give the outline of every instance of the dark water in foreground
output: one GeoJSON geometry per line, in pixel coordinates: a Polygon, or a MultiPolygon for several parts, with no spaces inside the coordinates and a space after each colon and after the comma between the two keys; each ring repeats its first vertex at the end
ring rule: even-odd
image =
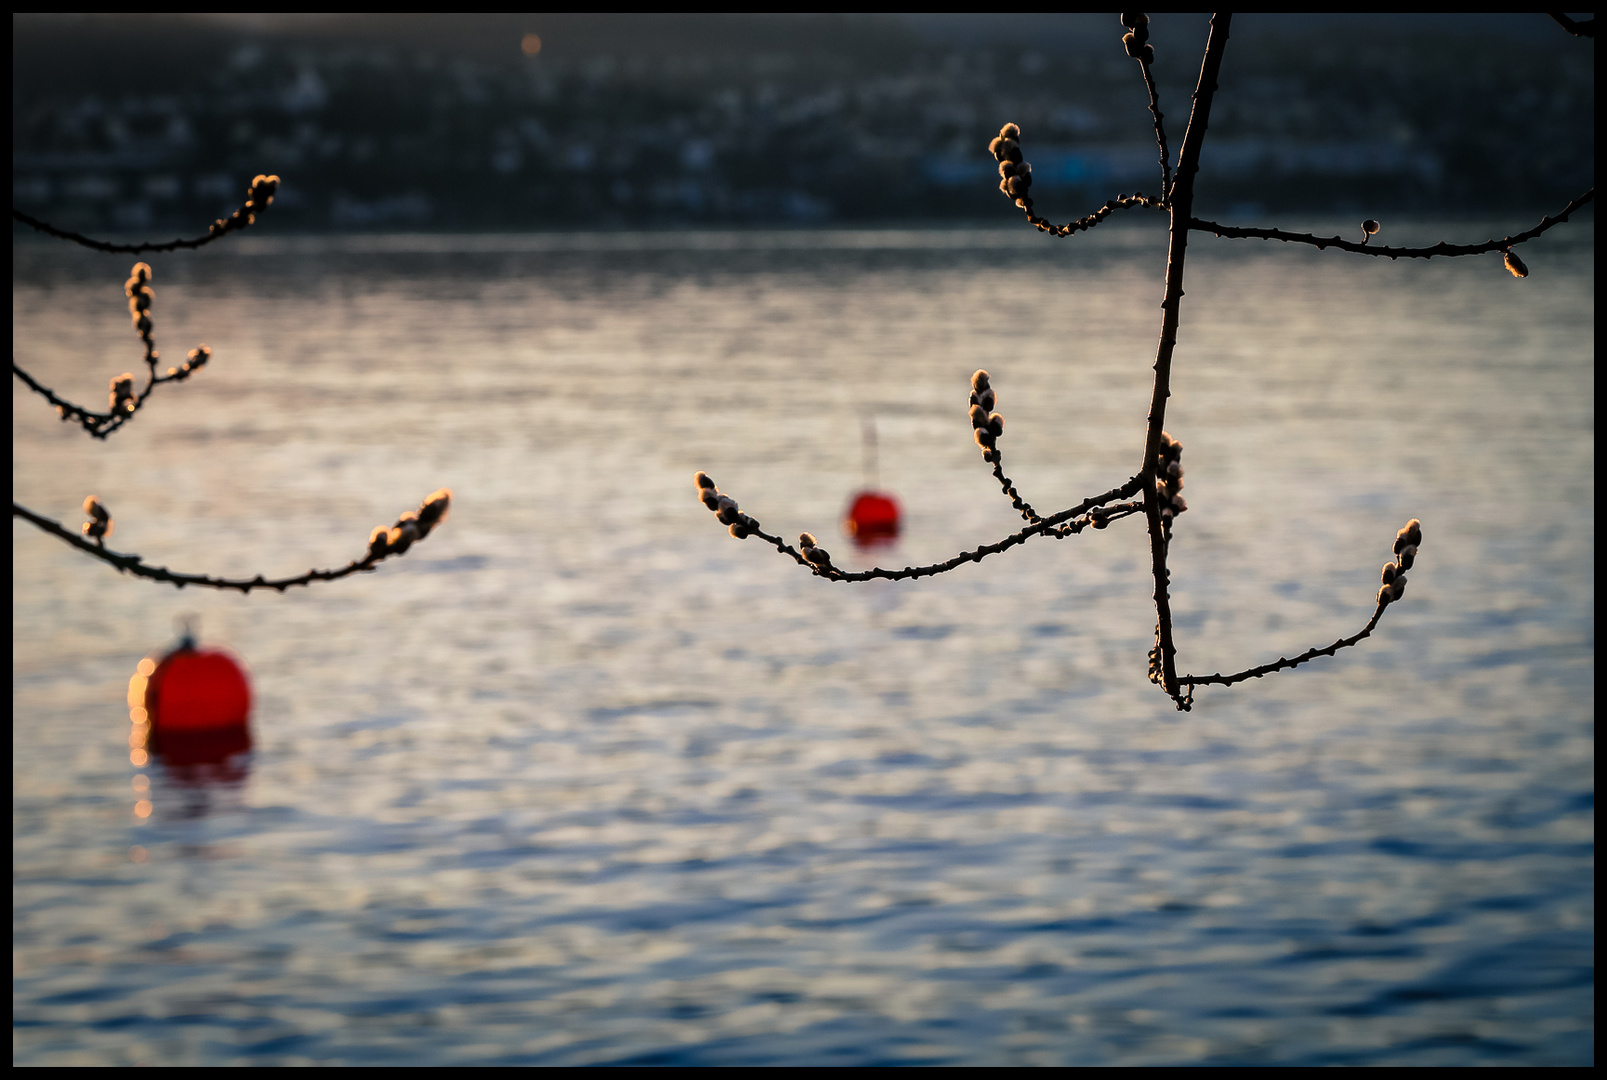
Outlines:
{"type": "MultiPolygon", "coordinates": [[[[1070,245],[1027,234],[851,233],[241,242],[155,263],[158,338],[170,360],[204,339],[217,358],[193,383],[161,391],[130,428],[102,446],[66,428],[14,383],[14,494],[74,527],[78,502],[94,491],[118,518],[113,546],[176,568],[245,575],[344,563],[377,525],[444,484],[458,497],[448,526],[374,575],[280,596],[201,595],[121,578],[25,525],[13,527],[14,1063],[1579,1064],[1593,1062],[1594,248],[1589,224],[1525,249],[1533,276],[1516,283],[1494,258],[1404,266],[1225,240],[1194,243],[1169,429],[1185,442],[1189,503],[1171,554],[1183,664],[1224,671],[1328,642],[1362,625],[1395,528],[1417,515],[1427,539],[1407,597],[1359,649],[1242,687],[1204,690],[1185,716],[1144,680],[1153,613],[1139,522],[1024,548],[921,584],[831,585],[722,530],[692,498],[691,472],[703,467],[771,530],[816,532],[844,565],[862,562],[832,524],[860,477],[860,418],[877,417],[883,482],[904,500],[909,527],[885,563],[926,563],[1018,527],[968,439],[966,377],[987,366],[1000,388],[1007,470],[1038,506],[1057,509],[1127,478],[1138,459],[1158,317],[1164,230],[1108,227],[1070,245]],[[129,761],[125,685],[186,612],[253,666],[257,750],[239,779],[199,785],[129,761]]],[[[58,390],[98,402],[107,378],[138,363],[120,292],[125,262],[51,246],[15,245],[13,313],[17,359],[58,390]]],[[[1499,231],[1481,222],[1443,229],[1455,240],[1499,231]]]]}

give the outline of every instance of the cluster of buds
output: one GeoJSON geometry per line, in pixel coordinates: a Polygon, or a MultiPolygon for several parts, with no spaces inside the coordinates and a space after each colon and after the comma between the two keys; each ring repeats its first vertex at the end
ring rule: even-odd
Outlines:
{"type": "Polygon", "coordinates": [[[148,263],[140,262],[133,266],[130,277],[125,283],[125,293],[128,298],[130,315],[134,327],[150,351],[152,326],[150,312],[154,299],[154,293],[150,285],[152,270],[148,263]]]}
{"type": "Polygon", "coordinates": [[[179,368],[168,368],[167,377],[180,380],[186,377],[194,371],[204,366],[211,358],[212,354],[210,349],[207,345],[203,344],[194,349],[190,350],[186,362],[179,368]]]}
{"type": "Polygon", "coordinates": [[[1128,56],[1150,65],[1154,60],[1153,47],[1149,45],[1148,16],[1142,13],[1120,13],[1120,22],[1130,30],[1123,38],[1123,44],[1128,56]]]}
{"type": "Polygon", "coordinates": [[[800,556],[819,571],[828,571],[832,569],[831,557],[828,551],[818,546],[815,537],[811,534],[806,532],[799,535],[800,556]]]}
{"type": "Polygon", "coordinates": [[[1156,488],[1162,521],[1169,537],[1173,517],[1186,511],[1187,505],[1180,493],[1183,486],[1183,469],[1181,465],[1182,443],[1163,431],[1156,459],[1156,488]]]}
{"type": "Polygon", "coordinates": [[[210,234],[215,235],[245,227],[254,223],[256,219],[272,202],[281,179],[276,175],[259,174],[252,179],[245,204],[227,219],[218,219],[209,228],[210,234]]]}
{"type": "Polygon", "coordinates": [[[995,442],[1002,435],[1004,422],[1002,416],[993,410],[997,400],[987,370],[977,370],[971,378],[970,417],[974,430],[974,438],[981,450],[983,459],[990,463],[998,463],[1000,455],[995,442]]]}
{"type": "Polygon", "coordinates": [[[1422,537],[1420,520],[1414,518],[1398,531],[1395,538],[1393,548],[1396,557],[1395,561],[1384,565],[1381,574],[1382,585],[1378,593],[1377,602],[1382,607],[1402,597],[1407,580],[1404,572],[1412,568],[1422,537]]]}
{"type": "Polygon", "coordinates": [[[82,530],[85,535],[99,543],[103,543],[104,539],[112,534],[114,526],[110,513],[98,501],[92,494],[84,500],[83,511],[91,519],[83,524],[82,530]]]}
{"type": "Polygon", "coordinates": [[[109,403],[111,413],[116,414],[135,411],[136,403],[133,387],[134,378],[131,373],[126,372],[110,380],[109,403]]]}
{"type": "Polygon", "coordinates": [[[699,498],[707,508],[714,512],[720,523],[727,525],[732,536],[738,539],[744,539],[759,529],[759,522],[740,511],[736,500],[720,492],[713,481],[706,473],[699,471],[695,476],[699,498]]]}
{"type": "Polygon", "coordinates": [[[1021,135],[1020,128],[1014,123],[1007,123],[1002,126],[998,135],[989,143],[989,150],[999,164],[1000,190],[1019,207],[1030,210],[1031,200],[1028,194],[1032,181],[1030,164],[1023,161],[1019,143],[1021,135]]]}
{"type": "Polygon", "coordinates": [[[1361,223],[1361,227],[1363,234],[1362,244],[1365,246],[1370,238],[1380,232],[1381,228],[1380,222],[1375,219],[1366,219],[1361,223]]]}
{"type": "Polygon", "coordinates": [[[403,513],[392,527],[376,527],[371,534],[366,561],[376,561],[392,554],[403,554],[416,542],[422,540],[437,526],[445,521],[450,509],[451,491],[443,488],[429,495],[418,510],[403,513]]]}
{"type": "Polygon", "coordinates": [[[1516,278],[1526,278],[1530,272],[1522,260],[1509,248],[1503,250],[1505,267],[1516,278]]]}

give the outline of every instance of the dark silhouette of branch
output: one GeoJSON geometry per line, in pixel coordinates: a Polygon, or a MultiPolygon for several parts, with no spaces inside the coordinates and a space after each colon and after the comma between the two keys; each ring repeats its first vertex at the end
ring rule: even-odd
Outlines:
{"type": "Polygon", "coordinates": [[[1414,518],[1397,533],[1394,544],[1395,561],[1384,565],[1381,574],[1382,584],[1377,595],[1375,611],[1361,631],[1349,637],[1339,639],[1329,646],[1312,649],[1293,658],[1285,658],[1229,675],[1218,673],[1209,676],[1181,675],[1178,679],[1189,688],[1183,699],[1191,703],[1193,688],[1199,685],[1230,685],[1278,671],[1292,668],[1321,656],[1333,656],[1341,649],[1355,645],[1370,635],[1388,606],[1402,597],[1407,581],[1405,574],[1413,565],[1422,540],[1421,522],[1414,518]]]}
{"type": "Polygon", "coordinates": [[[1122,40],[1129,56],[1139,61],[1149,99],[1149,107],[1153,118],[1158,147],[1162,181],[1162,198],[1168,200],[1171,196],[1172,183],[1170,173],[1170,160],[1163,123],[1163,114],[1159,106],[1158,93],[1151,69],[1154,58],[1153,47],[1148,44],[1148,16],[1142,13],[1121,13],[1121,23],[1131,31],[1122,40]]]}
{"type": "MultiPolygon", "coordinates": [[[[1421,523],[1415,518],[1396,534],[1394,562],[1384,566],[1376,610],[1360,632],[1323,647],[1229,675],[1178,675],[1169,589],[1168,549],[1177,517],[1189,508],[1183,497],[1182,444],[1164,428],[1176,346],[1189,232],[1204,230],[1220,237],[1273,239],[1392,259],[1448,257],[1501,252],[1506,268],[1518,279],[1530,271],[1513,249],[1556,226],[1594,199],[1594,187],[1530,230],[1480,244],[1392,247],[1370,244],[1382,227],[1374,218],[1362,222],[1359,242],[1265,228],[1246,228],[1205,221],[1192,216],[1196,180],[1231,24],[1231,14],[1214,14],[1175,171],[1169,172],[1167,142],[1152,71],[1154,48],[1149,42],[1148,17],[1141,13],[1121,13],[1126,54],[1139,61],[1149,97],[1162,170],[1163,196],[1119,195],[1087,217],[1063,226],[1036,215],[1031,195],[1032,169],[1022,156],[1020,126],[1007,122],[988,146],[999,167],[1000,189],[1037,229],[1062,238],[1097,225],[1119,209],[1142,207],[1167,211],[1170,225],[1160,334],[1140,472],[1123,485],[1056,514],[1042,518],[1004,472],[998,442],[1005,428],[989,372],[978,370],[973,377],[969,411],[974,437],[1004,494],[1029,525],[996,543],[962,552],[943,562],[900,570],[879,568],[856,572],[840,571],[811,534],[801,534],[797,548],[766,532],[704,473],[697,473],[699,498],[737,538],[759,537],[818,576],[834,581],[919,578],[942,573],[1041,536],[1061,538],[1143,512],[1150,544],[1156,618],[1155,644],[1150,653],[1150,676],[1183,711],[1191,708],[1196,686],[1229,685],[1295,667],[1360,642],[1372,633],[1387,606],[1401,597],[1421,540],[1421,523]]],[[[1553,16],[1573,33],[1593,37],[1593,25],[1553,16]]]]}
{"type": "Polygon", "coordinates": [[[1569,33],[1579,37],[1594,38],[1594,18],[1581,22],[1573,19],[1564,13],[1546,13],[1569,33]]]}
{"type": "Polygon", "coordinates": [[[994,410],[998,398],[986,370],[978,370],[972,377],[972,392],[970,398],[970,417],[974,431],[974,438],[980,448],[983,460],[991,464],[993,474],[1016,510],[1030,523],[1036,523],[1042,519],[1020,494],[1002,469],[1002,455],[996,442],[1003,432],[1003,416],[994,410]]]}
{"type": "Polygon", "coordinates": [[[61,397],[35,379],[13,359],[14,375],[56,407],[64,421],[77,421],[89,435],[103,440],[131,420],[149,397],[157,385],[185,380],[211,359],[211,350],[205,343],[190,351],[184,364],[178,367],[169,367],[165,375],[157,375],[157,361],[160,357],[154,342],[151,310],[155,295],[150,286],[152,271],[148,263],[135,263],[125,287],[134,328],[144,347],[147,381],[142,391],[134,394],[132,374],[126,372],[110,380],[109,412],[95,412],[61,397]]]}
{"type": "Polygon", "coordinates": [[[192,585],[249,593],[254,589],[270,589],[282,592],[291,587],[318,581],[331,581],[375,569],[378,563],[392,555],[401,555],[446,520],[450,507],[450,492],[444,488],[431,494],[417,510],[404,513],[391,528],[377,527],[371,534],[366,555],[339,569],[313,570],[295,577],[268,579],[261,575],[248,579],[226,579],[203,574],[178,573],[146,564],[140,556],[115,552],[104,547],[104,539],[114,531],[111,516],[92,495],[85,500],[84,511],[92,519],[83,525],[82,535],[75,534],[57,522],[29,510],[14,501],[12,516],[24,519],[44,531],[123,572],[180,587],[192,585]]]}
{"type": "Polygon", "coordinates": [[[251,182],[245,203],[227,219],[219,219],[210,224],[207,235],[193,239],[177,239],[166,242],[148,242],[121,244],[98,240],[50,224],[14,208],[13,219],[38,231],[106,253],[125,253],[132,254],[169,252],[181,249],[197,249],[253,224],[272,202],[280,180],[279,176],[258,174],[251,182]]]}
{"type": "Polygon", "coordinates": [[[1137,494],[1142,480],[1135,476],[1121,486],[1085,500],[1076,506],[1037,521],[1026,528],[995,543],[962,552],[944,562],[899,570],[878,568],[857,572],[845,572],[833,566],[828,552],[819,546],[811,534],[801,534],[798,549],[788,544],[780,537],[764,533],[757,520],[741,512],[735,499],[720,491],[707,473],[699,472],[695,476],[699,498],[738,540],[757,535],[819,576],[835,581],[853,582],[877,579],[901,580],[935,576],[1018,545],[1038,534],[1061,538],[1080,532],[1087,527],[1104,528],[1109,522],[1138,512],[1141,506],[1136,503],[1110,507],[1106,504],[1137,494]]]}
{"type": "Polygon", "coordinates": [[[1499,251],[1503,252],[1536,238],[1557,225],[1567,221],[1572,213],[1593,201],[1594,187],[1573,200],[1556,215],[1545,217],[1532,229],[1497,240],[1489,240],[1480,244],[1454,245],[1440,242],[1432,246],[1411,248],[1368,245],[1365,238],[1360,242],[1344,240],[1340,237],[1318,237],[1312,234],[1287,232],[1281,229],[1231,226],[1194,218],[1187,220],[1190,230],[1209,232],[1221,238],[1255,238],[1307,244],[1323,249],[1331,248],[1354,253],[1396,259],[1470,256],[1499,251]]]}

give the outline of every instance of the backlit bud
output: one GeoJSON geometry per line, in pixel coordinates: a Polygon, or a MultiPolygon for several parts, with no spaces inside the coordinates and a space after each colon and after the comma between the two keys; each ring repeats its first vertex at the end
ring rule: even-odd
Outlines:
{"type": "Polygon", "coordinates": [[[751,530],[742,520],[731,524],[729,528],[730,535],[737,539],[744,539],[751,534],[751,530]]]}
{"type": "Polygon", "coordinates": [[[1000,130],[1000,137],[1006,139],[1015,140],[1019,140],[1021,133],[1019,126],[1012,122],[1003,125],[1000,130]]]}
{"type": "Polygon", "coordinates": [[[1503,255],[1506,268],[1515,278],[1527,278],[1529,270],[1519,257],[1510,250],[1506,250],[1503,255]]]}
{"type": "Polygon", "coordinates": [[[989,373],[985,370],[979,369],[973,375],[971,379],[971,385],[973,390],[979,392],[988,389],[990,384],[989,377],[989,373]]]}
{"type": "Polygon", "coordinates": [[[974,428],[979,428],[983,427],[987,424],[988,414],[986,410],[979,404],[974,404],[969,411],[970,420],[974,428]]]}
{"type": "Polygon", "coordinates": [[[188,353],[187,361],[190,368],[195,369],[203,366],[211,359],[211,350],[207,345],[203,344],[188,353]]]}
{"type": "Polygon", "coordinates": [[[996,412],[989,415],[988,420],[988,431],[996,438],[1001,436],[1004,428],[1004,419],[1001,414],[996,412]]]}
{"type": "Polygon", "coordinates": [[[1382,583],[1386,585],[1391,584],[1399,573],[1399,569],[1395,563],[1387,563],[1382,567],[1381,576],[1382,583]]]}
{"type": "Polygon", "coordinates": [[[1402,571],[1411,569],[1415,562],[1415,556],[1418,550],[1416,545],[1409,544],[1404,546],[1398,557],[1402,571]]]}
{"type": "Polygon", "coordinates": [[[383,526],[379,526],[372,531],[368,545],[368,558],[379,558],[388,553],[388,536],[389,530],[383,526]]]}
{"type": "Polygon", "coordinates": [[[1362,231],[1368,236],[1376,235],[1380,231],[1381,227],[1380,223],[1374,219],[1367,219],[1362,224],[1362,231]]]}
{"type": "Polygon", "coordinates": [[[816,546],[816,538],[810,533],[805,532],[800,534],[799,539],[799,544],[801,548],[811,548],[816,546]]]}
{"type": "Polygon", "coordinates": [[[715,482],[705,473],[700,471],[695,474],[695,480],[699,489],[708,490],[712,490],[716,487],[715,482]]]}
{"type": "Polygon", "coordinates": [[[1410,520],[1404,528],[1404,530],[1408,543],[1414,546],[1420,545],[1422,541],[1421,521],[1415,518],[1410,520]]]}
{"type": "Polygon", "coordinates": [[[392,527],[387,534],[387,545],[390,550],[397,554],[405,553],[414,541],[418,540],[418,533],[412,522],[404,522],[392,527]]]}
{"type": "Polygon", "coordinates": [[[1405,575],[1399,575],[1391,584],[1387,586],[1393,600],[1397,600],[1402,597],[1407,581],[1405,575]]]}
{"type": "Polygon", "coordinates": [[[719,508],[719,496],[714,490],[708,489],[703,489],[701,499],[705,506],[712,511],[717,511],[719,508]]]}
{"type": "Polygon", "coordinates": [[[992,450],[994,446],[996,437],[988,428],[979,428],[974,431],[974,438],[977,444],[985,450],[992,450]]]}
{"type": "Polygon", "coordinates": [[[1384,606],[1390,603],[1394,598],[1390,585],[1383,585],[1380,589],[1377,595],[1377,605],[1384,606]]]}
{"type": "Polygon", "coordinates": [[[996,393],[992,388],[988,388],[979,392],[975,395],[975,403],[981,407],[985,411],[990,412],[994,410],[996,402],[996,393]]]}

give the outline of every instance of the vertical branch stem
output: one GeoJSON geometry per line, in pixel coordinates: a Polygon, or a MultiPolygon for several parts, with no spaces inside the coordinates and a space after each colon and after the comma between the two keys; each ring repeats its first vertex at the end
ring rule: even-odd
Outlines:
{"type": "Polygon", "coordinates": [[[1162,686],[1175,700],[1179,694],[1169,597],[1166,540],[1156,488],[1158,458],[1168,396],[1172,358],[1176,342],[1185,258],[1198,164],[1230,27],[1231,13],[1217,13],[1212,16],[1210,32],[1175,175],[1169,195],[1170,239],[1163,303],[1163,321],[1154,372],[1155,378],[1141,470],[1145,508],[1150,538],[1158,623],[1157,646],[1160,651],[1162,686]]]}

